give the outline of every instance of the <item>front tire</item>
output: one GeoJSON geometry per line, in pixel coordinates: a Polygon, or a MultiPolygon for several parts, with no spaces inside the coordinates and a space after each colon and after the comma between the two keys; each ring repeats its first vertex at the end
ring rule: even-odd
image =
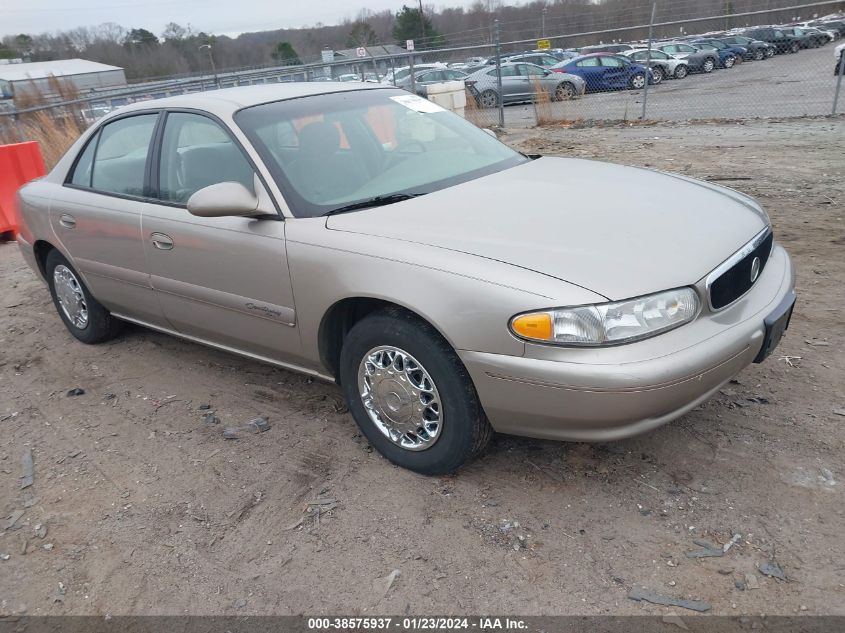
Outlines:
{"type": "Polygon", "coordinates": [[[630,88],[636,90],[644,88],[646,80],[644,73],[636,73],[630,78],[629,82],[630,88]]]}
{"type": "Polygon", "coordinates": [[[484,449],[492,436],[492,430],[482,408],[470,376],[455,352],[435,329],[414,315],[398,308],[389,308],[373,314],[360,321],[350,330],[343,344],[340,362],[340,382],[350,410],[356,422],[373,447],[394,464],[425,475],[440,475],[453,472],[484,449]]]}
{"type": "Polygon", "coordinates": [[[681,79],[685,78],[688,74],[688,68],[686,65],[682,64],[677,66],[674,72],[674,77],[677,79],[681,79]]]}
{"type": "Polygon", "coordinates": [[[493,90],[486,90],[482,92],[479,98],[480,106],[483,108],[493,108],[498,106],[499,100],[498,94],[493,90]]]}
{"type": "Polygon", "coordinates": [[[70,333],[81,342],[88,344],[98,344],[115,338],[122,331],[123,323],[116,319],[94,298],[82,281],[81,277],[64,256],[58,250],[51,250],[46,258],[45,270],[52,299],[59,315],[70,333]]]}
{"type": "Polygon", "coordinates": [[[711,58],[709,58],[704,61],[702,68],[703,72],[707,74],[712,73],[716,66],[715,61],[711,58]]]}
{"type": "Polygon", "coordinates": [[[556,87],[553,96],[555,101],[565,101],[574,99],[576,95],[576,88],[569,82],[563,82],[556,87]]]}
{"type": "Polygon", "coordinates": [[[736,62],[736,58],[734,56],[730,56],[725,59],[724,64],[724,68],[728,69],[733,67],[734,66],[736,62]]]}
{"type": "Polygon", "coordinates": [[[759,61],[763,60],[766,55],[766,52],[762,49],[756,49],[753,54],[753,58],[755,61],[759,61]]]}
{"type": "Polygon", "coordinates": [[[798,42],[794,42],[790,45],[789,52],[792,53],[798,53],[800,49],[800,45],[798,42]]]}

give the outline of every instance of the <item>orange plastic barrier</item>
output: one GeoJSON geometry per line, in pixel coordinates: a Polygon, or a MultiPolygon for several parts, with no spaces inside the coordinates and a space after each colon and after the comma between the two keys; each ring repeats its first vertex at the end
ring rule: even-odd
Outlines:
{"type": "Polygon", "coordinates": [[[17,231],[19,222],[16,208],[15,195],[18,189],[26,183],[46,173],[42,156],[37,141],[6,145],[0,145],[0,239],[9,237],[14,238],[17,231]]]}

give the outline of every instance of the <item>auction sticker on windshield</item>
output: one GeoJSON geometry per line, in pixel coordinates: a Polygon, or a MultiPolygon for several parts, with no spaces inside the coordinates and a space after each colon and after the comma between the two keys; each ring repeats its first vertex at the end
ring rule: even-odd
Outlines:
{"type": "Polygon", "coordinates": [[[433,113],[446,111],[445,109],[438,105],[428,100],[418,96],[409,94],[390,97],[390,99],[408,108],[421,113],[433,113]]]}

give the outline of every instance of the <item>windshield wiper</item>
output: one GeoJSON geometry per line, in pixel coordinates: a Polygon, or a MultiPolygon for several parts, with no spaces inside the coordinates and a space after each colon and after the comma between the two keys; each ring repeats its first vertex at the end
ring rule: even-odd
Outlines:
{"type": "Polygon", "coordinates": [[[376,196],[369,199],[332,209],[323,214],[324,217],[357,210],[387,205],[403,201],[424,195],[424,193],[399,193],[390,195],[376,196]]]}

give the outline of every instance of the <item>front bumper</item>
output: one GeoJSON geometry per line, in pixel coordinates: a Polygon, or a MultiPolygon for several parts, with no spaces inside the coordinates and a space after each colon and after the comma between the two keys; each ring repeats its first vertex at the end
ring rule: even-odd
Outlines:
{"type": "Polygon", "coordinates": [[[527,344],[525,356],[517,357],[467,351],[458,352],[473,380],[485,411],[494,429],[499,432],[549,439],[584,441],[605,441],[623,438],[650,430],[677,418],[704,401],[755,359],[762,346],[766,331],[764,320],[794,289],[794,271],[790,260],[783,248],[775,244],[768,263],[752,290],[734,304],[719,312],[711,312],[706,308],[695,321],[667,333],[644,341],[608,348],[564,348],[527,344]]]}

